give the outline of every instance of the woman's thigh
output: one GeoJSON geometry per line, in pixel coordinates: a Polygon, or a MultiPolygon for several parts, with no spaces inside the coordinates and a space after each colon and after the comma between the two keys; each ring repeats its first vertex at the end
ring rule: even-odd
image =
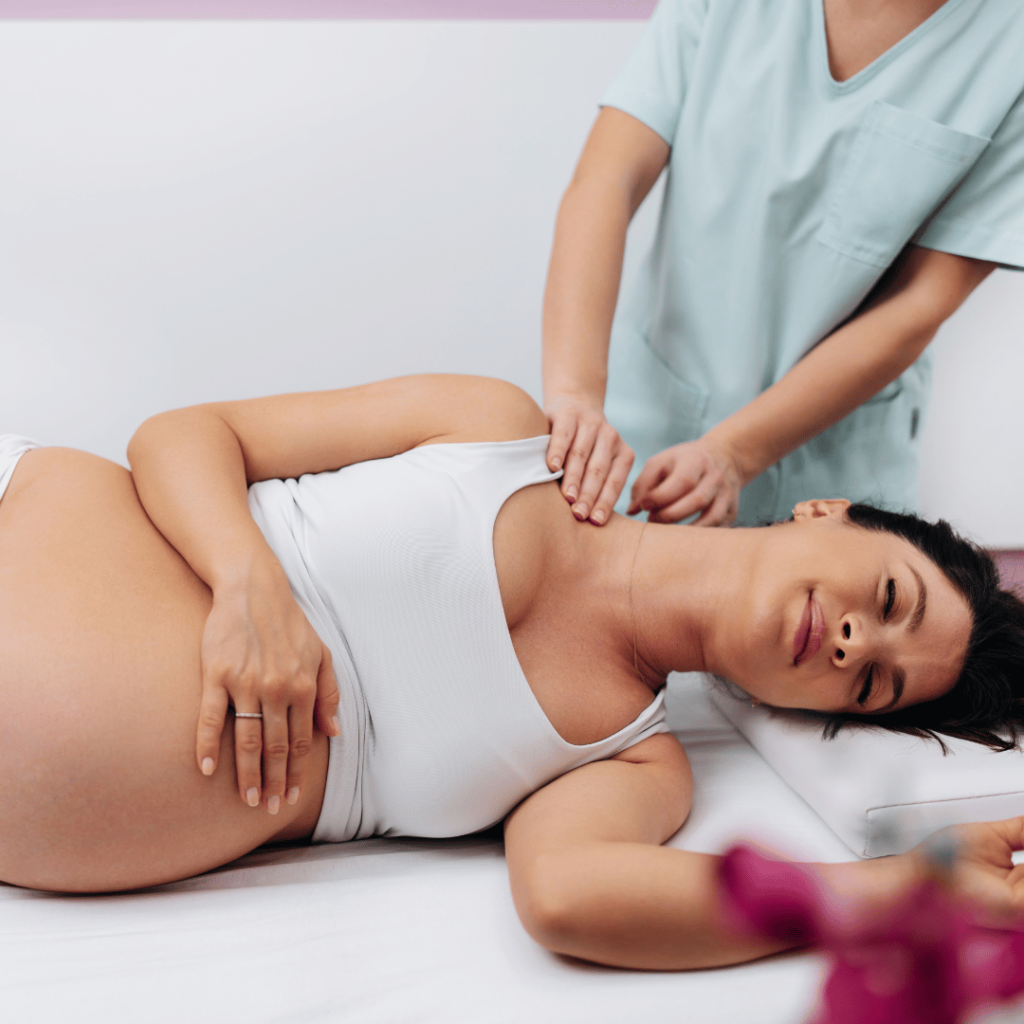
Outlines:
{"type": "Polygon", "coordinates": [[[284,805],[277,816],[241,802],[234,775],[232,724],[226,725],[218,771],[207,779],[195,765],[195,731],[200,689],[199,643],[209,604],[209,592],[150,523],[138,503],[129,475],[120,466],[80,453],[45,448],[24,456],[0,505],[0,879],[13,884],[66,891],[104,891],[156,884],[209,870],[268,842],[311,834],[322,801],[327,765],[327,739],[317,733],[303,794],[295,806],[284,805]]]}

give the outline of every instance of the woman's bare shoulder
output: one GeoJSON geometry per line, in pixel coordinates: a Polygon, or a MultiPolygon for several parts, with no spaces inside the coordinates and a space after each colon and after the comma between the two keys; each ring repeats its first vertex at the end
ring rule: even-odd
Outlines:
{"type": "Polygon", "coordinates": [[[442,435],[431,438],[427,443],[513,440],[547,434],[549,430],[548,420],[538,404],[525,390],[507,381],[486,377],[452,375],[432,380],[431,387],[436,389],[437,399],[446,403],[452,412],[450,428],[442,435]]]}

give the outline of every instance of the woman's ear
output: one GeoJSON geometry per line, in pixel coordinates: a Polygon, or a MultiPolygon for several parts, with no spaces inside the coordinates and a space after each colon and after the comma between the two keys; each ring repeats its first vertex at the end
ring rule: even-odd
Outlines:
{"type": "Polygon", "coordinates": [[[822,518],[843,518],[852,503],[846,499],[814,499],[801,502],[796,505],[793,512],[794,520],[799,521],[822,518]]]}

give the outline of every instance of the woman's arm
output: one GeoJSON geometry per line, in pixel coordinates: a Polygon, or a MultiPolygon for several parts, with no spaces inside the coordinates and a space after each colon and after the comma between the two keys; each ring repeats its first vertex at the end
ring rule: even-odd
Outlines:
{"type": "Polygon", "coordinates": [[[662,733],[609,760],[586,765],[556,780],[524,801],[506,820],[505,839],[512,894],[520,919],[533,938],[552,951],[609,965],[645,969],[702,968],[753,959],[785,948],[781,944],[755,940],[728,929],[723,923],[718,894],[717,857],[667,848],[660,845],[679,829],[688,813],[692,796],[692,776],[684,750],[674,738],[662,733]]]}
{"type": "Polygon", "coordinates": [[[633,486],[632,510],[647,509],[654,521],[673,522],[701,511],[699,522],[707,526],[731,522],[735,515],[739,490],[770,465],[849,414],[897,377],[918,358],[942,324],[994,268],[994,264],[911,245],[905,259],[896,266],[863,311],[822,341],[777,383],[694,442],[675,446],[651,458],[633,486]]]}
{"type": "MultiPolygon", "coordinates": [[[[791,947],[793,943],[754,938],[731,927],[723,910],[718,857],[661,846],[681,826],[689,807],[692,783],[686,756],[673,736],[655,736],[611,760],[588,765],[561,777],[523,802],[506,822],[506,851],[514,902],[525,928],[538,942],[555,952],[614,966],[658,970],[708,968],[752,960],[791,947]]],[[[921,860],[914,853],[862,862],[804,865],[819,878],[845,924],[854,929],[889,908],[921,878],[921,860]]],[[[1024,845],[1024,818],[964,828],[960,888],[996,913],[1020,915],[1024,882],[1009,858],[1012,850],[1024,845]]]]}
{"type": "Polygon", "coordinates": [[[251,806],[262,804],[275,814],[283,798],[294,804],[302,786],[314,715],[322,731],[336,735],[337,692],[329,654],[292,597],[285,574],[248,511],[247,485],[263,479],[294,477],[400,453],[430,441],[501,440],[545,433],[547,421],[535,403],[521,390],[505,382],[460,376],[417,376],[347,389],[202,405],[161,414],[146,421],[131,440],[128,453],[138,494],[151,520],[213,592],[213,604],[202,642],[203,692],[197,736],[197,762],[205,775],[216,771],[220,739],[229,702],[239,711],[263,713],[263,721],[242,718],[234,723],[239,796],[251,806]]]}
{"type": "Polygon", "coordinates": [[[612,107],[601,109],[559,209],[543,307],[543,366],[545,410],[552,425],[548,462],[554,470],[565,464],[562,490],[577,516],[599,524],[607,521],[632,465],[633,454],[603,417],[610,330],[619,289],[627,226],[668,160],[670,148],[660,136],[637,119],[612,107]]]}

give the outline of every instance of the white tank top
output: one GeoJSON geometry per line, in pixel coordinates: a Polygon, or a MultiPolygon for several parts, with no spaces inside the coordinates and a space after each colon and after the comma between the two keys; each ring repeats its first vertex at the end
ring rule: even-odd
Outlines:
{"type": "Polygon", "coordinates": [[[540,707],[519,665],[504,617],[493,552],[493,526],[504,500],[523,487],[557,478],[545,466],[546,436],[507,442],[428,445],[391,458],[352,465],[337,471],[254,484],[248,493],[251,512],[284,567],[297,600],[332,653],[342,699],[339,714],[343,735],[330,739],[330,759],[324,803],[314,836],[315,841],[341,841],[373,835],[455,836],[485,829],[500,821],[525,796],[577,766],[614,755],[654,733],[666,731],[663,690],[635,721],[603,740],[579,746],[562,740],[540,707]]]}
{"type": "Polygon", "coordinates": [[[0,498],[2,498],[13,475],[15,467],[23,454],[27,451],[41,446],[36,442],[23,436],[12,434],[2,434],[0,438],[0,498]]]}

